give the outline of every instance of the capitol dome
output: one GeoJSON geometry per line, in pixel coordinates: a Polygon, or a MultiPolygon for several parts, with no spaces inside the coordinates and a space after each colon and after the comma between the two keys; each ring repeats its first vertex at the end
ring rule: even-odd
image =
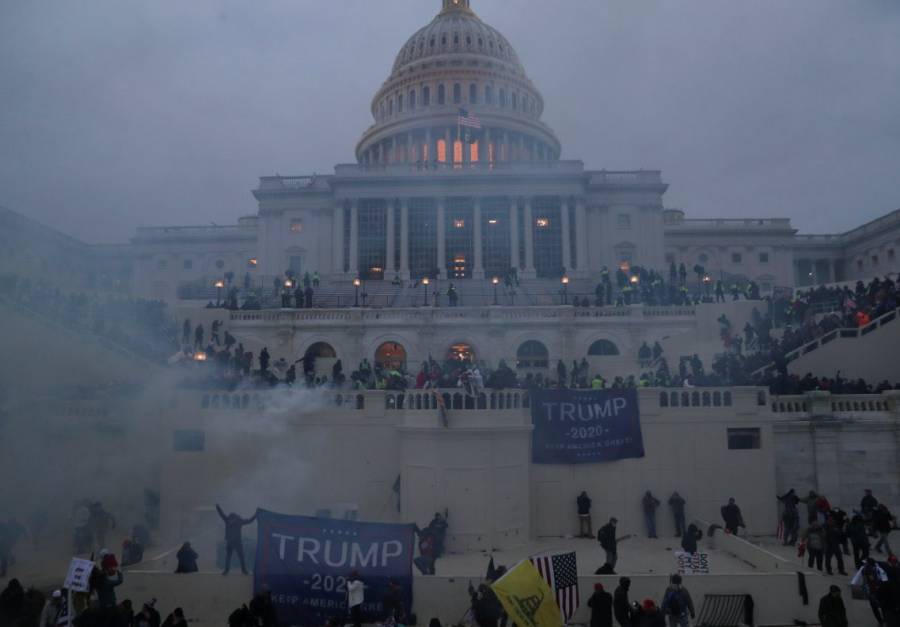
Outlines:
{"type": "Polygon", "coordinates": [[[469,166],[507,161],[545,161],[559,159],[560,143],[551,130],[540,119],[544,106],[543,97],[529,79],[514,48],[501,33],[481,20],[470,7],[470,0],[443,0],[442,9],[432,21],[412,35],[397,54],[391,73],[372,100],[371,109],[375,122],[363,135],[356,149],[357,160],[364,165],[386,165],[394,163],[469,166]],[[469,125],[459,126],[461,112],[469,115],[469,125]]]}

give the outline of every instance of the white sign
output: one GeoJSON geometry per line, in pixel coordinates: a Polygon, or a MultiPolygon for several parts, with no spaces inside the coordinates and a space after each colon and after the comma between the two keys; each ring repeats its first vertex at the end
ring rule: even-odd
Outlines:
{"type": "Polygon", "coordinates": [[[709,574],[709,554],[698,552],[693,554],[682,551],[675,551],[674,554],[676,559],[677,571],[680,575],[709,574]]]}
{"type": "Polygon", "coordinates": [[[93,561],[73,557],[63,587],[71,591],[78,592],[89,592],[89,581],[94,565],[93,561]]]}

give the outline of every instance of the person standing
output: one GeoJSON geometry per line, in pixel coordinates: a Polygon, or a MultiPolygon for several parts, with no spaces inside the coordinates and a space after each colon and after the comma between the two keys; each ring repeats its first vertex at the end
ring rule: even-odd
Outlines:
{"type": "Polygon", "coordinates": [[[220,506],[216,503],[216,509],[225,524],[225,539],[226,545],[225,568],[222,574],[227,575],[230,569],[230,564],[232,552],[236,553],[239,559],[242,573],[245,575],[249,574],[246,568],[243,547],[242,527],[253,523],[257,516],[256,512],[250,519],[243,519],[233,512],[226,516],[220,506]]]}
{"type": "Polygon", "coordinates": [[[798,505],[800,501],[792,488],[785,494],[776,498],[783,504],[782,520],[783,528],[783,546],[792,545],[796,543],[799,530],[799,518],[798,505]]]}
{"type": "Polygon", "coordinates": [[[647,490],[642,500],[642,507],[644,515],[647,534],[649,538],[657,538],[656,527],[656,511],[661,502],[653,496],[650,490],[647,490]]]}
{"type": "Polygon", "coordinates": [[[594,583],[594,591],[587,604],[591,611],[590,627],[613,627],[613,611],[613,600],[612,595],[604,591],[603,583],[594,583]]]}
{"type": "Polygon", "coordinates": [[[887,555],[892,555],[893,552],[889,543],[888,538],[893,526],[893,516],[883,502],[876,507],[873,516],[873,527],[878,536],[878,540],[874,547],[875,551],[882,552],[882,547],[887,555]]]}
{"type": "Polygon", "coordinates": [[[869,557],[870,543],[863,516],[856,514],[851,520],[848,529],[848,535],[852,546],[854,563],[856,568],[860,568],[869,557]]]}
{"type": "Polygon", "coordinates": [[[805,549],[808,555],[807,564],[807,568],[812,568],[814,563],[819,571],[822,571],[823,558],[825,542],[824,534],[821,527],[818,522],[812,522],[804,534],[805,549]]]}
{"type": "Polygon", "coordinates": [[[585,490],[576,498],[577,509],[579,520],[579,533],[580,537],[590,538],[593,537],[592,524],[590,512],[592,503],[585,490]]]}
{"type": "Polygon", "coordinates": [[[831,585],[827,594],[821,598],[818,610],[818,616],[822,627],[848,627],[846,611],[841,595],[841,591],[839,587],[835,585],[831,585]]]}
{"type": "Polygon", "coordinates": [[[686,500],[675,490],[667,501],[672,510],[676,533],[676,537],[681,537],[685,531],[685,508],[686,500]]]}
{"type": "Polygon", "coordinates": [[[728,499],[729,500],[727,505],[721,508],[721,515],[725,524],[726,532],[736,535],[738,534],[738,529],[745,526],[740,508],[736,505],[734,497],[728,499]]]}
{"type": "Polygon", "coordinates": [[[884,624],[884,619],[879,601],[879,594],[883,585],[888,581],[887,574],[877,563],[873,558],[869,558],[861,568],[860,568],[851,581],[851,585],[861,586],[870,604],[871,610],[879,625],[884,624]]]}
{"type": "Polygon", "coordinates": [[[689,525],[682,538],[681,545],[683,550],[692,555],[698,551],[698,541],[702,538],[703,534],[697,526],[693,524],[689,525]]]}
{"type": "Polygon", "coordinates": [[[846,576],[843,559],[842,548],[843,532],[837,521],[833,518],[829,518],[824,531],[825,547],[825,565],[827,574],[832,575],[832,557],[836,557],[839,574],[846,576]]]}
{"type": "Polygon", "coordinates": [[[52,592],[50,599],[48,599],[42,610],[39,621],[39,627],[57,627],[58,623],[57,621],[62,607],[62,595],[61,590],[57,589],[52,592]]]}
{"type": "Polygon", "coordinates": [[[682,584],[682,578],[680,574],[675,574],[670,577],[670,586],[666,589],[661,606],[662,613],[668,616],[669,627],[689,627],[691,619],[695,618],[695,611],[691,596],[688,591],[682,584]]]}
{"type": "Polygon", "coordinates": [[[198,568],[197,561],[198,555],[191,546],[190,542],[184,542],[182,546],[176,554],[177,561],[177,565],[175,573],[191,573],[198,572],[198,568]]]}
{"type": "Polygon", "coordinates": [[[609,574],[614,574],[614,569],[617,562],[617,544],[616,531],[617,519],[614,517],[598,531],[597,539],[605,553],[605,565],[609,566],[611,573],[609,574]]]}
{"type": "Polygon", "coordinates": [[[124,580],[123,575],[114,559],[108,562],[104,559],[103,573],[98,585],[97,592],[98,601],[100,609],[114,609],[117,605],[115,588],[122,584],[124,580]]]}
{"type": "Polygon", "coordinates": [[[362,623],[362,606],[364,599],[364,591],[365,587],[363,583],[360,579],[357,570],[350,573],[347,582],[347,601],[349,613],[354,627],[361,627],[362,623]]]}
{"type": "Polygon", "coordinates": [[[615,589],[613,597],[613,610],[614,616],[620,627],[632,627],[633,610],[629,600],[630,578],[622,576],[619,580],[619,586],[615,589]]]}

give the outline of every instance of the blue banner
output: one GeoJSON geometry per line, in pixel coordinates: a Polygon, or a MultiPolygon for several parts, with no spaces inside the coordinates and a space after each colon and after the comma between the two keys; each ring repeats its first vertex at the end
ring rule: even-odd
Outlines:
{"type": "Polygon", "coordinates": [[[363,621],[371,623],[384,619],[383,600],[390,578],[400,585],[403,608],[408,613],[412,608],[412,562],[414,546],[414,525],[371,523],[280,514],[259,509],[257,515],[258,532],[254,589],[258,594],[264,587],[270,589],[280,624],[323,624],[330,617],[346,618],[348,614],[346,591],[347,577],[355,570],[364,584],[363,621]]]}
{"type": "Polygon", "coordinates": [[[542,389],[530,391],[533,427],[532,444],[532,462],[542,464],[572,464],[602,462],[628,458],[639,458],[645,456],[640,424],[637,389],[591,390],[542,389]]]}

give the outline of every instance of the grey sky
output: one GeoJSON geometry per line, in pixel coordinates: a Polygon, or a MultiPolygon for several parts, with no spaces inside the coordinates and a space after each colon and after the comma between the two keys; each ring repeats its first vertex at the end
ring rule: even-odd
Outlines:
{"type": "MultiPolygon", "coordinates": [[[[125,241],[136,225],[228,223],[256,210],[250,191],[260,174],[332,173],[334,164],[352,161],[355,142],[370,123],[369,100],[388,73],[395,54],[408,37],[437,13],[439,0],[44,1],[6,0],[0,8],[0,204],[92,242],[125,241]]],[[[665,204],[685,208],[692,217],[788,216],[805,232],[843,231],[900,206],[900,3],[892,0],[642,0],[471,0],[480,17],[508,36],[547,103],[544,117],[563,142],[563,159],[582,159],[590,169],[660,168],[670,187],[665,204]]]]}

